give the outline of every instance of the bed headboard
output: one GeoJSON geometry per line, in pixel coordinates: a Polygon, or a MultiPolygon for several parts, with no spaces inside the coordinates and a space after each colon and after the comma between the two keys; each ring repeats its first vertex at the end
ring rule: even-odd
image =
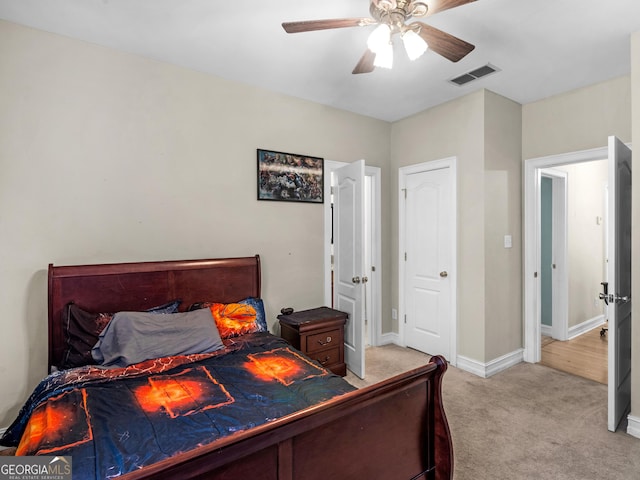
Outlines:
{"type": "Polygon", "coordinates": [[[249,297],[261,298],[261,272],[259,254],[252,257],[173,261],[63,266],[48,265],[48,314],[49,342],[48,369],[60,363],[66,344],[63,326],[63,314],[65,305],[72,301],[87,312],[114,312],[126,310],[140,311],[178,299],[182,299],[181,310],[196,302],[211,301],[230,303],[249,297]]]}

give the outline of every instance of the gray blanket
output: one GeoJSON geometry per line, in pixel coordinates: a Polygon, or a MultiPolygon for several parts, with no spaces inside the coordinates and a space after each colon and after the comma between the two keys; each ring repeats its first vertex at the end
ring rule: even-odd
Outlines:
{"type": "Polygon", "coordinates": [[[104,366],[122,367],[150,359],[176,355],[213,352],[224,347],[209,308],[190,312],[161,315],[143,312],[117,312],[100,335],[91,353],[96,362],[104,366]]]}

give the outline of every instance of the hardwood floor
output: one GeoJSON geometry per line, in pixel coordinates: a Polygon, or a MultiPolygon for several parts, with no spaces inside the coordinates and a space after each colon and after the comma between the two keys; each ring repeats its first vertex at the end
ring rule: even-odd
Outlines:
{"type": "Polygon", "coordinates": [[[571,340],[565,341],[558,341],[549,337],[542,336],[542,355],[541,364],[559,370],[563,371],[601,383],[607,384],[607,356],[608,336],[600,336],[601,326],[571,340]]]}

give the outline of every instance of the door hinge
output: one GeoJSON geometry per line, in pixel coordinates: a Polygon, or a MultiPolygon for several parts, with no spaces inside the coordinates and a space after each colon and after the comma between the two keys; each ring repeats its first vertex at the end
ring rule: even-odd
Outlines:
{"type": "Polygon", "coordinates": [[[404,318],[404,322],[406,325],[407,321],[407,316],[405,313],[404,318]]]}
{"type": "Polygon", "coordinates": [[[403,189],[402,190],[404,194],[404,197],[406,200],[407,196],[407,189],[405,188],[403,189]]]}
{"type": "Polygon", "coordinates": [[[331,186],[330,189],[330,194],[333,195],[334,193],[334,186],[331,186]]]}
{"type": "Polygon", "coordinates": [[[405,251],[404,256],[404,260],[407,261],[407,254],[405,251]]]}

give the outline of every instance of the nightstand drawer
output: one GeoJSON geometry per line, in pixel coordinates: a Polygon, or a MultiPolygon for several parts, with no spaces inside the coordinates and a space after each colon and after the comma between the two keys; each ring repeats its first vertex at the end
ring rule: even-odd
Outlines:
{"type": "Polygon", "coordinates": [[[322,366],[327,367],[340,362],[340,350],[338,346],[331,349],[309,355],[311,359],[318,361],[322,366]]]}
{"type": "Polygon", "coordinates": [[[342,342],[341,329],[337,329],[306,336],[307,343],[305,351],[309,354],[321,350],[327,349],[333,347],[334,345],[339,346],[342,342]]]}

